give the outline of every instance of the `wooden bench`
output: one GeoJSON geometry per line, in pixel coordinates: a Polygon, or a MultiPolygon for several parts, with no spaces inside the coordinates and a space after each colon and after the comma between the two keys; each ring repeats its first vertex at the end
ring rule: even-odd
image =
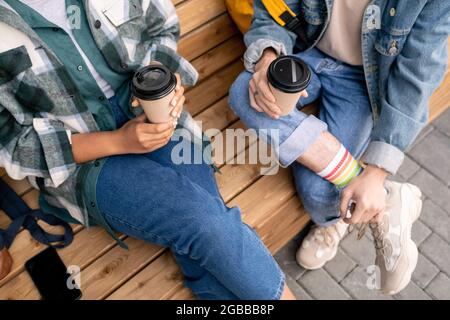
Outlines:
{"type": "MultiPolygon", "coordinates": [[[[123,235],[121,237],[131,249],[126,251],[118,247],[113,239],[99,228],[85,229],[80,226],[73,226],[76,236],[73,244],[59,252],[66,265],[77,265],[82,268],[81,279],[82,283],[83,299],[189,299],[193,297],[190,291],[183,287],[182,276],[169,251],[157,246],[145,243],[123,235]]],[[[244,126],[228,107],[227,102],[228,89],[236,77],[243,69],[241,58],[245,49],[242,38],[237,29],[230,20],[222,0],[173,0],[181,19],[182,35],[179,47],[181,54],[191,61],[200,73],[200,84],[187,92],[187,108],[197,120],[203,121],[204,129],[215,128],[222,130],[229,128],[243,128],[244,126]]],[[[242,208],[244,220],[255,228],[272,253],[276,252],[306,226],[309,220],[296,194],[289,171],[284,169],[276,176],[260,176],[260,165],[223,165],[217,177],[221,192],[228,205],[238,205],[242,208]]],[[[21,231],[10,250],[14,260],[12,272],[0,282],[0,299],[39,299],[39,294],[24,269],[24,262],[45,248],[30,237],[29,232],[21,231]]],[[[33,209],[38,206],[38,193],[25,181],[13,181],[6,175],[4,170],[0,167],[0,175],[33,209]]],[[[431,119],[435,118],[450,105],[450,73],[447,73],[445,83],[434,95],[431,102],[431,119]]],[[[5,228],[9,223],[7,216],[0,211],[0,228],[5,228]]],[[[236,154],[244,150],[236,150],[236,154]]]]}

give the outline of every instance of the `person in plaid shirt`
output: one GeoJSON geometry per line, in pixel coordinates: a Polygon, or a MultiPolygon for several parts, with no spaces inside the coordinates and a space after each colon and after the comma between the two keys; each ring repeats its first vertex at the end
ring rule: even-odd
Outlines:
{"type": "Polygon", "coordinates": [[[130,81],[136,70],[153,62],[162,63],[177,74],[179,82],[190,86],[196,83],[198,75],[190,63],[176,53],[180,29],[174,6],[170,0],[117,0],[113,1],[91,0],[22,0],[0,0],[0,155],[0,164],[14,180],[27,178],[33,186],[41,191],[40,204],[43,210],[73,223],[103,227],[124,246],[115,236],[116,232],[171,248],[185,276],[187,286],[201,299],[269,299],[292,298],[280,269],[255,232],[242,222],[240,209],[226,207],[216,185],[213,168],[207,159],[201,164],[174,165],[171,158],[178,130],[190,133],[182,135],[194,151],[206,147],[200,130],[188,113],[183,111],[184,89],[178,84],[172,114],[179,127],[175,133],[174,123],[148,124],[130,93],[130,81]]]}

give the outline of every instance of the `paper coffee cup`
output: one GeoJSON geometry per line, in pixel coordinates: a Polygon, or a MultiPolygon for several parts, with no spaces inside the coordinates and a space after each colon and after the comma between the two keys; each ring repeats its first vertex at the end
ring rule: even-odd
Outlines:
{"type": "Polygon", "coordinates": [[[301,96],[301,93],[307,88],[311,81],[311,73],[307,65],[300,59],[295,56],[282,56],[273,61],[269,67],[267,75],[268,76],[269,86],[276,100],[276,103],[282,111],[281,116],[285,116],[291,113],[296,106],[301,96]]]}
{"type": "Polygon", "coordinates": [[[173,119],[170,114],[173,108],[171,102],[175,95],[175,88],[177,84],[177,81],[175,76],[169,69],[162,65],[150,65],[137,71],[133,78],[132,85],[132,93],[137,98],[147,117],[151,123],[164,123],[172,121],[173,119]]]}

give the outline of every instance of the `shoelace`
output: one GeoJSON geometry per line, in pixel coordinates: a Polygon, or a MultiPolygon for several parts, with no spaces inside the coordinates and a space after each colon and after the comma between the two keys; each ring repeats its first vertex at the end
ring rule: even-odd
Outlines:
{"type": "Polygon", "coordinates": [[[385,241],[384,233],[383,222],[378,222],[380,223],[370,223],[369,225],[372,232],[372,234],[374,238],[375,248],[382,251],[386,248],[385,241]]]}
{"type": "Polygon", "coordinates": [[[357,226],[352,224],[349,228],[349,233],[351,233],[352,232],[354,228],[358,230],[357,241],[361,240],[363,236],[364,236],[368,225],[371,230],[371,232],[373,236],[376,250],[380,250],[383,254],[386,247],[385,241],[384,230],[383,225],[384,227],[384,222],[376,222],[378,223],[372,222],[374,223],[365,223],[357,226]]]}
{"type": "Polygon", "coordinates": [[[338,231],[334,225],[325,228],[321,228],[316,226],[314,226],[313,238],[318,241],[323,242],[328,246],[332,246],[334,243],[334,239],[332,233],[331,235],[331,230],[335,228],[335,232],[339,232],[338,231]]]}

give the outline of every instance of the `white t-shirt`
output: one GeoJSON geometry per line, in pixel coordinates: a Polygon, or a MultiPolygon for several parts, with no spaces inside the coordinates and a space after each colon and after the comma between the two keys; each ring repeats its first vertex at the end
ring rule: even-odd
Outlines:
{"type": "Polygon", "coordinates": [[[333,2],[333,6],[330,23],[324,35],[317,46],[320,50],[337,59],[346,63],[359,66],[363,64],[361,43],[362,31],[362,25],[364,12],[371,0],[338,0],[333,2]]]}
{"type": "Polygon", "coordinates": [[[46,19],[64,30],[70,37],[75,46],[79,52],[92,75],[105,96],[109,99],[115,95],[114,91],[107,81],[98,73],[93,65],[79,45],[73,35],[71,27],[67,17],[65,0],[19,0],[23,3],[27,5],[36,11],[46,19]]]}

